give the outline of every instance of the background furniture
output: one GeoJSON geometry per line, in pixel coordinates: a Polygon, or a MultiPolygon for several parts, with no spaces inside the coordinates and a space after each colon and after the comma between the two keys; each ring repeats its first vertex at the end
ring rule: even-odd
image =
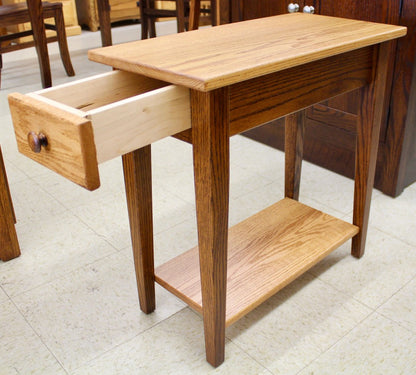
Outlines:
{"type": "MultiPolygon", "coordinates": [[[[79,23],[88,27],[92,31],[96,31],[100,28],[99,11],[99,5],[97,0],[76,0],[76,6],[79,23]]],[[[110,22],[115,22],[125,20],[136,20],[140,19],[140,13],[135,0],[108,0],[108,4],[111,8],[110,18],[110,22]]]]}
{"type": "MultiPolygon", "coordinates": [[[[106,0],[111,9],[110,16],[110,23],[126,20],[140,20],[140,11],[136,4],[138,0],[106,0]]],[[[79,23],[88,27],[92,31],[98,30],[100,26],[99,6],[99,0],[76,0],[77,11],[79,23]]],[[[175,0],[171,1],[164,1],[154,0],[155,4],[158,9],[171,10],[175,10],[175,0]]],[[[208,7],[211,1],[202,1],[202,7],[208,7]]],[[[170,16],[175,18],[175,15],[170,16]]]]}
{"type": "MultiPolygon", "coordinates": [[[[302,0],[298,2],[301,13],[304,5],[313,5],[317,14],[359,19],[408,26],[408,35],[394,43],[394,52],[389,63],[389,75],[385,105],[383,109],[383,118],[377,163],[375,186],[384,193],[394,197],[400,194],[404,188],[416,180],[416,81],[415,75],[416,29],[416,3],[412,0],[376,0],[372,1],[330,0],[302,0]]],[[[357,94],[353,92],[322,103],[307,110],[304,159],[346,176],[352,177],[354,172],[354,148],[356,136],[356,118],[359,105],[357,94]]],[[[287,13],[288,4],[292,2],[288,0],[220,0],[221,23],[234,22],[278,14],[287,13]]],[[[252,138],[277,148],[283,149],[284,137],[283,119],[251,131],[247,134],[252,138]]]]}
{"type": "MultiPolygon", "coordinates": [[[[96,0],[101,34],[102,46],[108,46],[112,45],[111,26],[111,9],[110,0],[96,0]]],[[[196,29],[199,24],[201,5],[201,0],[190,0],[189,3],[190,8],[189,15],[190,29],[196,29]]],[[[154,22],[155,20],[153,16],[147,18],[147,22],[142,23],[142,34],[147,36],[147,29],[150,29],[151,33],[151,37],[155,36],[154,22]],[[145,27],[150,24],[149,28],[145,27]]],[[[216,1],[211,1],[211,18],[214,25],[216,24],[215,14],[216,14],[216,1]]],[[[154,10],[152,7],[146,6],[146,9],[149,8],[149,15],[155,12],[162,15],[166,14],[166,10],[158,11],[160,10],[154,10]]],[[[178,12],[170,10],[168,12],[172,17],[176,17],[178,12]]],[[[179,18],[178,30],[182,30],[183,28],[182,22],[179,18]]],[[[160,1],[148,3],[153,5],[158,6],[158,3],[164,3],[160,1]]],[[[181,8],[184,8],[184,2],[180,1],[181,8]]]]}
{"type": "MultiPolygon", "coordinates": [[[[156,30],[155,23],[158,19],[165,18],[176,18],[177,22],[177,32],[183,32],[189,29],[190,0],[166,0],[162,1],[146,0],[140,0],[138,3],[140,9],[141,21],[141,38],[144,39],[156,37],[156,30]],[[167,3],[173,6],[166,9],[162,6],[167,3]]],[[[198,26],[202,24],[209,24],[215,25],[215,17],[206,17],[206,14],[211,14],[211,7],[202,7],[199,1],[198,6],[200,10],[198,26]],[[200,22],[204,19],[203,23],[200,22]]],[[[198,27],[194,26],[192,28],[196,29],[198,27]]]]}
{"type": "Polygon", "coordinates": [[[35,46],[37,51],[41,74],[41,78],[43,87],[50,87],[52,84],[49,59],[47,47],[47,42],[58,41],[61,56],[66,72],[70,76],[75,75],[71,62],[67,43],[61,3],[52,3],[33,0],[29,2],[29,7],[24,3],[16,3],[0,6],[0,26],[6,28],[12,25],[16,25],[29,22],[31,26],[30,30],[20,31],[13,33],[9,32],[5,35],[0,36],[0,64],[1,62],[1,54],[29,47],[35,46]],[[32,40],[14,43],[15,40],[29,35],[34,36],[32,40]],[[56,36],[47,37],[45,31],[46,28],[56,31],[56,36]],[[53,17],[55,25],[44,24],[44,19],[53,17]]]}
{"type": "MultiPolygon", "coordinates": [[[[81,28],[78,23],[77,12],[75,0],[49,0],[49,2],[58,2],[62,3],[64,18],[66,34],[67,36],[78,35],[81,33],[81,28]]],[[[22,31],[30,29],[30,23],[20,24],[17,26],[8,29],[13,32],[22,31]]],[[[23,3],[27,0],[0,0],[0,5],[5,5],[17,3],[23,3]]],[[[48,36],[54,33],[50,31],[46,31],[48,36]]],[[[53,18],[47,21],[53,24],[53,18]]],[[[30,37],[26,37],[24,40],[30,39],[30,37]]]]}
{"type": "Polygon", "coordinates": [[[0,260],[7,261],[19,256],[20,254],[20,249],[14,224],[16,221],[9,188],[3,158],[0,146],[0,260]]]}

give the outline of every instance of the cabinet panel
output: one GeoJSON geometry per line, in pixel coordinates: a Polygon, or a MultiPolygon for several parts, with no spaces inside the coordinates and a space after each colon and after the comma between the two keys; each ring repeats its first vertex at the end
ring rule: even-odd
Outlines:
{"type": "Polygon", "coordinates": [[[332,0],[314,0],[316,12],[322,15],[326,15],[338,17],[360,19],[375,22],[398,24],[400,15],[400,0],[362,0],[358,2],[355,0],[340,0],[336,1],[332,0]]]}
{"type": "MultiPolygon", "coordinates": [[[[258,0],[256,1],[240,1],[240,14],[241,20],[245,20],[257,18],[261,17],[265,17],[280,14],[287,13],[288,4],[293,2],[289,0],[285,1],[271,0],[258,0]]],[[[299,1],[292,1],[300,5],[301,10],[305,4],[303,0],[299,1]]]]}
{"type": "MultiPolygon", "coordinates": [[[[336,0],[306,0],[298,3],[301,11],[304,5],[313,5],[316,13],[324,15],[403,25],[408,27],[408,35],[392,44],[392,52],[389,71],[388,86],[386,90],[375,182],[375,186],[387,195],[396,196],[407,186],[416,180],[416,92],[415,63],[416,41],[414,37],[416,30],[416,2],[412,0],[336,0]]],[[[354,175],[355,161],[355,117],[359,104],[357,94],[353,92],[346,95],[329,100],[307,111],[306,131],[304,155],[304,159],[350,177],[354,175]]],[[[248,0],[231,0],[233,13],[231,19],[236,20],[235,8],[239,11],[240,20],[261,17],[285,12],[289,0],[252,1],[248,0]]],[[[247,136],[283,150],[284,131],[283,122],[279,120],[248,132],[247,136]]]]}

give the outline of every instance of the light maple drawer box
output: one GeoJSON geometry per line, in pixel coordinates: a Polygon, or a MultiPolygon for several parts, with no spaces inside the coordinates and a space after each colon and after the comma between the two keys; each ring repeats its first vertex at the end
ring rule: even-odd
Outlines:
{"type": "Polygon", "coordinates": [[[19,151],[25,155],[91,191],[100,186],[98,164],[142,147],[163,138],[190,128],[190,112],[189,89],[173,85],[169,85],[165,82],[122,71],[113,71],[104,74],[24,95],[17,93],[10,94],[8,98],[19,151]]]}

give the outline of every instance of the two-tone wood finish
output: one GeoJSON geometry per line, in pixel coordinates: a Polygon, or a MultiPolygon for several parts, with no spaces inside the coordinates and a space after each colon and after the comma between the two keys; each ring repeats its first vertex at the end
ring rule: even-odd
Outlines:
{"type": "MultiPolygon", "coordinates": [[[[90,51],[90,59],[118,68],[191,88],[192,133],[182,134],[183,138],[191,140],[194,148],[194,161],[199,247],[156,269],[156,280],[203,314],[207,361],[217,367],[224,360],[225,326],[235,321],[309,268],[342,243],[354,236],[352,254],[360,257],[364,251],[376,155],[375,151],[380,123],[379,110],[386,78],[387,44],[383,45],[379,60],[378,46],[370,47],[405,34],[405,28],[299,14],[257,20],[160,38],[151,42],[147,41],[90,51]],[[357,154],[357,179],[355,192],[354,225],[339,222],[288,198],[227,232],[229,163],[228,136],[251,128],[277,117],[296,112],[323,100],[361,87],[362,91],[361,133],[357,154]],[[299,235],[313,232],[317,238],[299,235]],[[279,221],[283,217],[288,226],[279,221]]],[[[287,121],[288,136],[285,193],[287,197],[298,198],[302,150],[302,127],[296,122],[304,113],[290,115],[287,121]]]]}
{"type": "MultiPolygon", "coordinates": [[[[302,14],[294,14],[222,26],[104,48],[90,52],[89,58],[135,74],[174,84],[145,94],[152,98],[155,109],[135,103],[141,114],[159,112],[166,121],[183,127],[169,126],[155,137],[144,140],[137,134],[139,150],[123,158],[126,176],[126,187],[141,308],[148,313],[154,308],[153,278],[203,314],[207,360],[216,367],[224,360],[225,328],[300,275],[344,242],[354,236],[353,255],[362,256],[364,249],[376,155],[374,151],[380,125],[379,109],[386,76],[386,59],[389,41],[405,34],[407,29],[401,27],[302,14]],[[357,157],[357,179],[355,191],[354,223],[350,224],[303,205],[288,197],[298,198],[302,145],[302,127],[297,125],[298,111],[323,100],[361,87],[363,103],[357,157]],[[198,247],[158,268],[153,276],[153,256],[151,211],[150,143],[164,136],[174,134],[175,129],[192,142],[193,148],[198,236],[198,247]],[[287,154],[285,199],[228,230],[229,172],[229,137],[273,119],[289,114],[287,143],[290,150],[287,154]],[[183,99],[176,101],[175,112],[168,112],[159,92],[184,90],[183,99]]],[[[120,150],[110,147],[107,156],[120,154],[120,150]]],[[[130,127],[136,130],[142,125],[136,123],[130,127]]],[[[162,129],[162,124],[156,124],[153,128],[162,129]]],[[[96,141],[97,150],[102,144],[96,141]]]]}
{"type": "MultiPolygon", "coordinates": [[[[355,21],[296,14],[258,20],[195,32],[158,38],[154,41],[133,43],[90,52],[89,56],[92,60],[110,65],[116,68],[148,76],[191,88],[192,132],[181,136],[193,142],[198,226],[199,248],[159,268],[156,272],[156,280],[203,314],[204,319],[207,359],[214,367],[222,362],[224,354],[224,330],[227,323],[233,322],[324,256],[343,241],[363,231],[358,240],[354,240],[353,255],[360,256],[364,251],[364,241],[368,217],[375,158],[374,148],[381,119],[374,117],[380,100],[380,88],[385,81],[386,65],[377,63],[378,48],[368,47],[405,34],[405,29],[392,26],[363,23],[355,21]],[[227,236],[225,220],[228,216],[228,136],[246,130],[277,117],[298,111],[310,105],[363,86],[362,125],[366,124],[358,147],[363,148],[357,154],[358,181],[356,185],[354,222],[359,225],[347,227],[340,241],[331,242],[337,237],[331,234],[328,247],[323,245],[323,253],[306,250],[312,259],[299,262],[299,245],[295,246],[293,262],[288,260],[290,256],[284,250],[282,258],[290,263],[290,270],[298,270],[277,281],[268,279],[271,290],[265,287],[263,275],[255,282],[250,279],[251,270],[240,279],[257,286],[258,293],[248,293],[255,298],[241,305],[247,294],[245,290],[232,298],[233,284],[232,258],[241,259],[250,264],[256,259],[263,270],[263,260],[273,258],[272,264],[279,264],[275,249],[257,253],[251,248],[244,257],[244,251],[234,249],[232,243],[241,241],[248,229],[236,229],[237,235],[231,236],[228,245],[229,267],[227,272],[227,236]],[[196,270],[192,277],[185,269],[193,269],[188,262],[191,257],[196,270]],[[223,101],[221,114],[219,110],[221,96],[223,101]],[[199,263],[196,256],[199,252],[199,263]]],[[[288,153],[286,191],[287,196],[297,198],[299,189],[302,129],[294,122],[300,114],[288,119],[288,148],[294,149],[288,153]]],[[[253,228],[263,228],[281,214],[267,212],[254,221],[253,228]]],[[[321,228],[316,231],[321,236],[332,232],[327,228],[321,228]]],[[[273,235],[262,233],[268,242],[273,235]]],[[[280,233],[276,238],[290,242],[280,233]]],[[[256,233],[256,245],[263,235],[256,233]]],[[[289,221],[297,215],[290,210],[289,221]]],[[[254,243],[250,236],[248,243],[254,243]]]]}

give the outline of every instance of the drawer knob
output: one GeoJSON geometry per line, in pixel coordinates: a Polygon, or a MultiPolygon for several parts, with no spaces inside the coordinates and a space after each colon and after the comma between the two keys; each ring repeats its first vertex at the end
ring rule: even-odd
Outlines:
{"type": "Polygon", "coordinates": [[[38,134],[32,131],[28,133],[27,137],[29,146],[33,152],[38,153],[40,153],[41,149],[42,146],[47,148],[48,144],[48,141],[46,136],[42,133],[38,134]]]}

